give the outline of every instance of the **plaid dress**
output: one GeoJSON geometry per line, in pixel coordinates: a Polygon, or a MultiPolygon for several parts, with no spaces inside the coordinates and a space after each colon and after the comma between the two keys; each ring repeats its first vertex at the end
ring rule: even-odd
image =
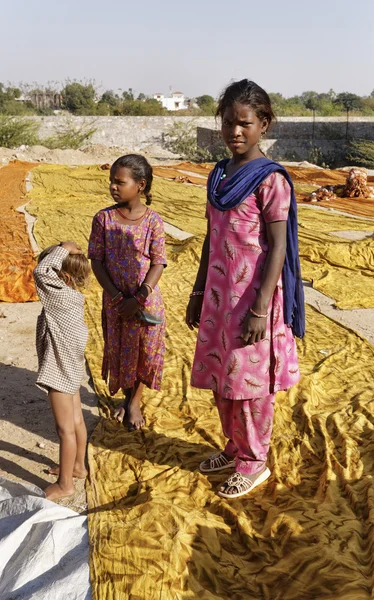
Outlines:
{"type": "Polygon", "coordinates": [[[84,352],[88,336],[88,330],[84,320],[84,298],[83,294],[67,286],[59,277],[56,272],[62,268],[62,263],[69,253],[65,248],[57,247],[38,264],[34,271],[34,278],[38,295],[43,307],[37,321],[36,334],[36,345],[38,360],[38,375],[36,385],[43,390],[47,392],[51,389],[68,394],[74,394],[79,390],[84,372],[84,352]]]}

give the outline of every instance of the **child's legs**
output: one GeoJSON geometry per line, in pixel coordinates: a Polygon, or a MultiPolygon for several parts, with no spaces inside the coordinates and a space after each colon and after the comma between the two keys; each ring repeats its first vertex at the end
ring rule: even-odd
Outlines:
{"type": "Polygon", "coordinates": [[[77,472],[85,472],[85,461],[87,441],[87,432],[85,424],[81,405],[80,392],[78,391],[73,397],[74,423],[76,438],[77,449],[75,462],[74,469],[77,472]]]}
{"type": "Polygon", "coordinates": [[[237,448],[233,440],[233,404],[235,401],[228,399],[223,398],[214,391],[214,396],[219,414],[224,435],[229,439],[225,447],[224,451],[228,456],[233,457],[237,454],[237,448]]]}
{"type": "Polygon", "coordinates": [[[145,385],[141,381],[137,380],[134,385],[132,389],[131,397],[128,406],[128,417],[129,427],[133,429],[140,429],[145,423],[144,419],[141,412],[141,401],[142,395],[145,385]]]}
{"type": "Polygon", "coordinates": [[[56,429],[60,440],[60,467],[58,479],[59,486],[64,490],[74,490],[73,479],[72,480],[77,451],[77,445],[74,418],[74,413],[73,396],[68,394],[62,393],[51,389],[49,392],[49,399],[56,425],[56,429]]]}
{"type": "Polygon", "coordinates": [[[260,471],[264,468],[271,437],[274,411],[275,394],[270,395],[257,399],[238,401],[233,400],[233,421],[235,424],[233,428],[233,440],[238,450],[236,457],[236,471],[240,472],[244,475],[251,475],[260,471]]]}

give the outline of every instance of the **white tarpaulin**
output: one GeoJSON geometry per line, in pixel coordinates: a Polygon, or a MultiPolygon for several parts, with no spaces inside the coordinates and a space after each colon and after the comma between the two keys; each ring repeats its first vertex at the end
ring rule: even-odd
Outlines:
{"type": "Polygon", "coordinates": [[[35,486],[18,483],[0,477],[0,600],[91,600],[91,593],[89,579],[89,552],[87,522],[87,517],[81,516],[73,511],[45,499],[42,491],[35,486]]]}

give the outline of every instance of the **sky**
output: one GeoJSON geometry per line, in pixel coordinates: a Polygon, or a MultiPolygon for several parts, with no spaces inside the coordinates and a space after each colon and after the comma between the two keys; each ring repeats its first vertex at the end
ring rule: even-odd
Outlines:
{"type": "Polygon", "coordinates": [[[374,88],[374,0],[282,0],[240,0],[114,0],[107,2],[100,0],[0,0],[0,82],[37,82],[44,86],[48,81],[93,80],[101,91],[131,89],[150,95],[161,92],[167,95],[171,87],[189,97],[209,94],[216,97],[230,81],[248,77],[270,92],[278,92],[287,97],[310,90],[325,92],[332,88],[337,93],[347,91],[361,95],[370,95],[374,88]]]}

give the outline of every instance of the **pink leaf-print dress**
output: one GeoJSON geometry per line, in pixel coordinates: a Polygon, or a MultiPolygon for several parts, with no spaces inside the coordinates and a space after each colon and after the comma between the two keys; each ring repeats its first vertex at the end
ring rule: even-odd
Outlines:
{"type": "Polygon", "coordinates": [[[245,318],[255,301],[257,291],[261,286],[264,267],[268,251],[266,223],[287,220],[290,202],[290,186],[281,173],[273,173],[260,185],[258,189],[236,208],[222,212],[207,204],[207,214],[210,224],[210,257],[205,292],[191,380],[193,386],[203,389],[210,389],[223,398],[238,400],[264,397],[294,385],[300,378],[295,340],[291,328],[284,323],[283,306],[282,275],[279,279],[269,309],[266,338],[262,341],[251,346],[243,346],[240,338],[245,318]]]}

